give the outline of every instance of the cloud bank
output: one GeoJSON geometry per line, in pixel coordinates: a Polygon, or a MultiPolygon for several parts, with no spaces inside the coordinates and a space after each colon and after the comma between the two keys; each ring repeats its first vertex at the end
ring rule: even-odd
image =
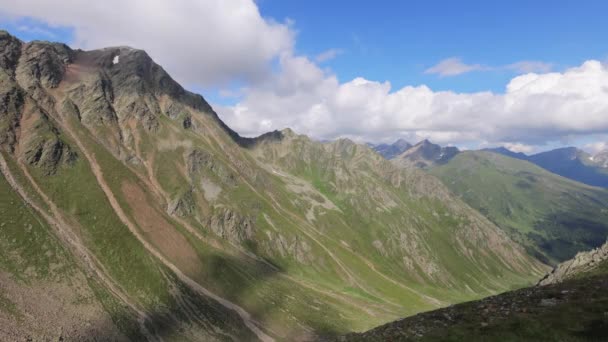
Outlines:
{"type": "Polygon", "coordinates": [[[598,61],[591,60],[559,73],[528,73],[513,78],[507,85],[503,95],[490,92],[460,93],[449,91],[435,91],[424,85],[392,89],[390,82],[378,82],[360,78],[340,84],[335,75],[321,69],[306,57],[281,57],[281,73],[261,86],[245,90],[245,98],[234,106],[219,108],[220,115],[232,126],[247,135],[255,135],[274,128],[290,127],[299,132],[324,139],[345,136],[367,141],[385,141],[403,137],[412,140],[427,138],[440,143],[501,143],[519,147],[523,151],[529,148],[524,145],[537,145],[567,137],[608,132],[608,69],[598,61]]]}
{"type": "Polygon", "coordinates": [[[380,82],[360,77],[341,83],[337,76],[318,64],[337,56],[341,50],[328,50],[313,57],[297,55],[294,48],[296,36],[292,23],[263,18],[253,0],[216,0],[192,1],[178,0],[90,1],[0,0],[1,14],[15,19],[28,18],[43,22],[50,26],[71,27],[74,33],[74,44],[85,49],[117,45],[130,45],[146,50],[179,81],[189,85],[215,87],[222,94],[236,94],[236,104],[229,106],[215,106],[220,115],[229,125],[242,134],[250,136],[287,127],[320,139],[331,139],[342,136],[365,141],[388,141],[404,138],[413,141],[423,138],[446,144],[485,144],[500,143],[522,151],[529,150],[532,146],[569,137],[608,132],[608,70],[602,63],[592,60],[561,72],[550,72],[552,65],[537,61],[523,61],[504,66],[492,67],[479,64],[468,65],[456,58],[447,59],[428,69],[427,73],[449,76],[477,70],[505,69],[523,73],[507,83],[504,93],[435,91],[425,85],[407,86],[394,90],[389,82],[380,82]],[[237,81],[245,85],[242,89],[226,88],[225,85],[237,81]]]}

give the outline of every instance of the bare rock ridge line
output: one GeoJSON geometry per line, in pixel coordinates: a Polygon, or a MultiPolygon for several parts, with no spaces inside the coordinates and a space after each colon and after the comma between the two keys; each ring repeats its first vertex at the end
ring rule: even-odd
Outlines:
{"type": "Polygon", "coordinates": [[[125,214],[110,188],[104,180],[102,171],[95,159],[88,151],[77,135],[71,129],[68,124],[62,124],[63,128],[68,132],[88,161],[95,176],[99,184],[117,215],[144,247],[177,275],[180,280],[197,292],[215,300],[223,306],[237,313],[241,318],[246,326],[261,340],[265,342],[273,342],[274,339],[262,331],[258,326],[249,313],[239,306],[211,292],[184,274],[181,270],[168,260],[159,252],[142,236],[137,228],[125,214]]]}
{"type": "Polygon", "coordinates": [[[542,279],[539,281],[539,285],[545,285],[559,283],[586,272],[590,272],[599,267],[602,262],[608,260],[608,242],[599,247],[590,251],[584,252],[579,252],[573,259],[563,262],[556,267],[542,279]]]}

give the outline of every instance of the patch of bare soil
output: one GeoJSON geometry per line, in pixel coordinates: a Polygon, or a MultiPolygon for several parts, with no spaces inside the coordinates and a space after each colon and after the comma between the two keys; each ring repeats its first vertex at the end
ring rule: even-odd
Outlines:
{"type": "Polygon", "coordinates": [[[147,240],[157,247],[159,251],[165,255],[182,269],[186,274],[195,274],[201,270],[202,266],[197,254],[183,235],[178,232],[175,227],[166,220],[153,206],[149,204],[145,193],[136,185],[125,181],[122,184],[121,189],[132,210],[133,217],[145,236],[147,240]]]}

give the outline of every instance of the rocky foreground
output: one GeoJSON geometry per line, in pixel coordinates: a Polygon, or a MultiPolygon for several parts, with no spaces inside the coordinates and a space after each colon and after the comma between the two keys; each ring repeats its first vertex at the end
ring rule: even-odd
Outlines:
{"type": "Polygon", "coordinates": [[[602,246],[591,251],[578,253],[574,258],[557,266],[535,286],[501,294],[476,301],[468,302],[429,312],[423,313],[384,325],[363,333],[341,336],[335,341],[581,341],[608,341],[608,242],[602,246]]]}
{"type": "Polygon", "coordinates": [[[559,265],[539,282],[540,285],[545,285],[563,282],[565,280],[577,277],[583,274],[591,273],[595,271],[599,271],[607,266],[604,261],[608,259],[608,242],[602,246],[587,252],[579,252],[574,258],[559,265]]]}
{"type": "Polygon", "coordinates": [[[608,337],[608,275],[597,275],[591,277],[543,286],[536,286],[486,298],[482,300],[460,304],[421,314],[381,326],[362,334],[350,334],[341,337],[335,341],[606,341],[608,337]]]}

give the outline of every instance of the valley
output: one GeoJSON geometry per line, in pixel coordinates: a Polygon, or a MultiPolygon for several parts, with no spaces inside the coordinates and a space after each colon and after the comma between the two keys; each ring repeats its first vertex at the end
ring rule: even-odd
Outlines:
{"type": "MultiPolygon", "coordinates": [[[[2,216],[4,240],[3,260],[27,260],[29,251],[57,250],[62,262],[75,276],[62,279],[81,291],[83,300],[75,300],[67,293],[52,297],[64,305],[74,302],[75,310],[85,311],[85,322],[74,316],[35,321],[19,319],[41,315],[29,304],[13,300],[18,292],[50,301],[48,294],[36,292],[50,280],[34,275],[28,263],[3,262],[0,275],[11,282],[3,283],[1,320],[11,329],[0,331],[2,339],[74,339],[91,333],[102,339],[158,340],[307,340],[365,330],[401,317],[534,284],[550,267],[533,257],[492,222],[465,203],[437,179],[420,170],[397,167],[367,147],[345,139],[321,143],[289,130],[271,132],[256,138],[243,138],[226,126],[202,97],[186,91],[143,51],[124,47],[88,51],[74,50],[64,44],[36,41],[25,43],[4,32],[0,34],[1,57],[0,90],[2,97],[0,132],[4,209],[6,213],[28,213],[18,217],[2,216]],[[19,222],[37,222],[38,239],[22,230],[19,222]]],[[[50,279],[62,278],[61,267],[47,267],[50,279]]]]}

